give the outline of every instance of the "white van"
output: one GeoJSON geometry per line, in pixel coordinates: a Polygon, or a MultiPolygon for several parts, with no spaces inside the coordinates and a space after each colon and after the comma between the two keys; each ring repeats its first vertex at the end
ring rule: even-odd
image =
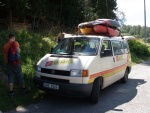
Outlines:
{"type": "Polygon", "coordinates": [[[34,78],[34,82],[36,86],[45,91],[48,92],[67,95],[72,96],[82,97],[86,97],[90,96],[92,102],[97,103],[99,99],[99,95],[101,90],[115,82],[120,80],[124,83],[126,83],[128,79],[128,75],[131,70],[131,60],[129,48],[128,43],[121,37],[115,37],[111,38],[106,36],[81,35],[73,35],[75,36],[68,35],[52,50],[51,54],[46,54],[37,64],[36,73],[36,77],[34,78]]]}

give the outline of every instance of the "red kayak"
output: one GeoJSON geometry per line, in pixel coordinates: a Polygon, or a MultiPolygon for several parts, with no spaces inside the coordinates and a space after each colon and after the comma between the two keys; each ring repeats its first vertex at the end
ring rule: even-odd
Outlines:
{"type": "Polygon", "coordinates": [[[106,35],[104,34],[111,36],[111,37],[118,36],[119,35],[119,31],[116,29],[105,26],[101,25],[95,25],[93,29],[94,29],[94,32],[99,34],[103,34],[106,35]]]}

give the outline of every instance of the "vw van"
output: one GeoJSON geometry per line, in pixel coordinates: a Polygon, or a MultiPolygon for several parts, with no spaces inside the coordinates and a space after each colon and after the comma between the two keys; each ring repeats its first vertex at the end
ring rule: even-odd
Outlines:
{"type": "Polygon", "coordinates": [[[91,102],[96,103],[98,102],[101,91],[108,86],[119,80],[123,83],[126,83],[128,80],[128,76],[131,70],[131,57],[129,48],[128,43],[124,38],[120,36],[111,38],[106,36],[83,35],[67,35],[51,52],[47,54],[42,58],[41,58],[37,64],[36,71],[36,77],[34,78],[34,82],[37,87],[47,92],[63,95],[73,96],[80,97],[90,97],[91,102]]]}

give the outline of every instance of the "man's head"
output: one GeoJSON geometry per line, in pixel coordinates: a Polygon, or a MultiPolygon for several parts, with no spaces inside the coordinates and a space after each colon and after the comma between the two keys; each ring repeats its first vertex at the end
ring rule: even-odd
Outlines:
{"type": "Polygon", "coordinates": [[[13,34],[9,34],[9,41],[15,41],[15,35],[13,34]]]}
{"type": "Polygon", "coordinates": [[[64,32],[62,32],[62,38],[64,38],[66,33],[64,32]]]}

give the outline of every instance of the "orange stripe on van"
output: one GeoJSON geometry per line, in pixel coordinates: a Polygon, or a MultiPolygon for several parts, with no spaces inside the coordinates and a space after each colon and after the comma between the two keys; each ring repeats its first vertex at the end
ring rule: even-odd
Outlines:
{"type": "Polygon", "coordinates": [[[100,72],[90,75],[90,79],[95,78],[99,76],[100,76],[113,72],[115,73],[116,70],[122,68],[126,68],[124,67],[128,66],[129,63],[125,63],[127,64],[124,64],[120,66],[114,68],[104,71],[100,72]]]}

